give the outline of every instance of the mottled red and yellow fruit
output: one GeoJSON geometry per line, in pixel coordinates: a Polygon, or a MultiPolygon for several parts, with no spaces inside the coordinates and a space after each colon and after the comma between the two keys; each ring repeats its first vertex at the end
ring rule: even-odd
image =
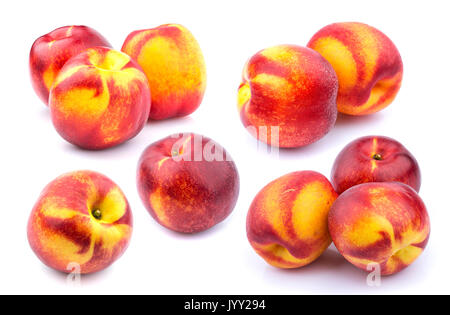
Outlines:
{"type": "Polygon", "coordinates": [[[336,191],[340,194],[351,187],[360,184],[368,182],[401,182],[410,186],[418,192],[421,184],[421,175],[419,165],[414,157],[402,144],[395,140],[387,137],[379,136],[367,136],[355,140],[348,144],[339,154],[334,163],[331,176],[331,181],[336,191]]]}
{"type": "Polygon", "coordinates": [[[377,112],[391,104],[400,89],[403,72],[403,66],[401,56],[392,41],[380,31],[368,25],[354,22],[330,24],[315,34],[308,44],[309,47],[317,51],[331,63],[339,79],[339,90],[337,102],[339,112],[350,115],[365,115],[377,112]]]}
{"type": "Polygon", "coordinates": [[[367,271],[371,271],[379,269],[382,275],[390,275],[400,271],[415,261],[423,251],[428,242],[430,231],[430,223],[426,208],[422,200],[411,187],[401,183],[366,183],[351,188],[338,197],[329,214],[329,229],[334,243],[341,254],[350,262],[357,267],[367,271]]]}
{"type": "Polygon", "coordinates": [[[59,271],[69,273],[76,263],[80,267],[79,271],[83,274],[97,272],[109,266],[121,256],[128,246],[132,232],[132,214],[127,200],[120,188],[108,178],[98,173],[90,171],[78,171],[62,175],[47,185],[41,194],[33,209],[28,222],[28,238],[31,248],[42,262],[48,266],[59,271]]]}
{"type": "Polygon", "coordinates": [[[97,46],[111,47],[107,40],[95,30],[86,26],[66,26],[57,29],[49,33],[38,38],[33,44],[30,52],[29,61],[29,66],[33,88],[44,103],[48,105],[49,91],[54,81],[60,70],[67,61],[70,58],[89,48],[97,46]]]}
{"type": "Polygon", "coordinates": [[[146,123],[151,103],[148,82],[141,68],[127,54],[101,46],[89,49],[70,59],[60,71],[51,89],[50,98],[50,105],[52,121],[59,134],[70,143],[86,149],[104,149],[121,143],[133,137],[139,133],[146,123]]]}
{"type": "Polygon", "coordinates": [[[285,147],[298,147],[310,144],[322,138],[334,125],[337,117],[336,98],[338,87],[337,77],[331,65],[316,52],[308,48],[291,45],[282,45],[265,49],[254,55],[247,63],[243,72],[243,79],[238,92],[238,107],[243,124],[250,132],[260,140],[274,146],[285,147]]]}
{"type": "Polygon", "coordinates": [[[158,120],[189,115],[197,109],[202,101],[206,86],[206,67],[200,47],[193,35],[183,26],[176,24],[167,24],[151,29],[135,31],[129,34],[122,47],[122,51],[128,54],[141,65],[149,81],[152,94],[152,106],[149,118],[158,120]]]}
{"type": "Polygon", "coordinates": [[[288,174],[273,181],[266,186],[257,194],[250,207],[247,217],[247,234],[250,244],[259,255],[269,264],[281,268],[298,268],[309,264],[315,260],[329,247],[331,240],[328,230],[327,223],[328,214],[331,206],[337,197],[337,194],[328,180],[321,174],[311,171],[302,171],[288,174]]]}
{"type": "Polygon", "coordinates": [[[143,153],[139,162],[137,176],[137,184],[140,196],[145,206],[153,218],[162,225],[171,230],[184,233],[195,233],[208,229],[224,220],[233,210],[239,194],[239,179],[238,172],[234,163],[224,148],[209,138],[194,134],[180,134],[167,137],[150,145],[143,153]]]}

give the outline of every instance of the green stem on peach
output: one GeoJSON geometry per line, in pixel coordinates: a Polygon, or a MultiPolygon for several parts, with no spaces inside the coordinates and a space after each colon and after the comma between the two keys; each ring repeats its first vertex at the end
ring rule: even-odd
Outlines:
{"type": "Polygon", "coordinates": [[[102,216],[102,214],[100,210],[101,209],[94,209],[92,212],[93,217],[98,220],[100,220],[102,216]]]}
{"type": "Polygon", "coordinates": [[[375,154],[371,157],[375,160],[382,160],[382,156],[379,154],[377,153],[375,154]]]}

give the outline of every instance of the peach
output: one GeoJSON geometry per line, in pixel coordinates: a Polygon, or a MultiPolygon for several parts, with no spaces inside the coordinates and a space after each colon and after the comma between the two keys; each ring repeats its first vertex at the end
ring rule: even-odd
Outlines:
{"type": "Polygon", "coordinates": [[[368,182],[401,182],[413,187],[418,193],[421,183],[421,175],[419,165],[414,157],[402,144],[395,140],[387,137],[379,136],[367,136],[355,140],[348,144],[339,154],[334,163],[331,176],[331,181],[335,189],[340,194],[349,188],[356,185],[368,182]]]}
{"type": "Polygon", "coordinates": [[[247,217],[247,236],[252,247],[266,262],[273,266],[281,268],[298,268],[309,264],[318,258],[331,244],[331,239],[327,225],[328,213],[337,196],[330,182],[321,174],[311,171],[300,171],[291,173],[274,180],[262,189],[255,197],[250,207],[247,217]]]}
{"type": "Polygon", "coordinates": [[[423,251],[427,244],[430,232],[430,223],[426,208],[422,200],[412,188],[402,183],[366,183],[352,187],[339,196],[331,208],[329,215],[329,230],[334,243],[341,254],[353,265],[364,270],[371,271],[374,266],[379,266],[381,275],[390,275],[398,272],[405,268],[415,261],[423,251]]]}
{"type": "Polygon", "coordinates": [[[196,233],[210,228],[227,218],[234,208],[239,194],[239,176],[235,164],[224,148],[209,138],[200,135],[188,133],[190,134],[178,134],[167,137],[152,144],[144,151],[139,161],[137,176],[137,185],[141,199],[150,214],[158,223],[171,230],[184,233],[196,233]]]}
{"type": "Polygon", "coordinates": [[[314,35],[307,46],[318,52],[329,61],[335,70],[339,81],[339,90],[337,100],[337,104],[339,112],[350,115],[365,115],[377,112],[391,104],[400,89],[403,72],[403,66],[401,57],[395,45],[385,34],[375,28],[365,24],[353,22],[331,24],[323,28],[314,35]]]}
{"type": "Polygon", "coordinates": [[[79,264],[81,274],[97,272],[109,266],[121,256],[128,246],[132,232],[132,214],[127,200],[120,188],[108,178],[101,174],[90,171],[77,171],[62,175],[48,184],[42,192],[31,213],[28,224],[28,238],[31,248],[42,262],[48,266],[59,271],[69,273],[71,264],[79,264]]]}
{"type": "Polygon", "coordinates": [[[35,91],[44,103],[48,106],[49,92],[51,87],[56,77],[63,66],[70,58],[80,53],[86,49],[97,46],[112,47],[109,43],[103,36],[93,29],[86,26],[67,26],[56,29],[49,33],[38,38],[33,44],[30,52],[29,61],[29,65],[32,84],[35,91]]]}
{"type": "Polygon", "coordinates": [[[238,92],[238,107],[241,120],[246,128],[260,140],[272,145],[287,148],[305,146],[322,138],[334,125],[337,117],[336,98],[338,87],[337,77],[331,65],[316,52],[308,48],[291,45],[281,45],[262,50],[253,56],[246,64],[243,73],[243,79],[238,92]]]}
{"type": "Polygon", "coordinates": [[[104,47],[96,47],[89,49],[70,59],[60,71],[51,89],[49,102],[53,124],[60,135],[69,142],[82,148],[89,149],[102,149],[114,146],[132,138],[139,133],[146,123],[151,104],[150,93],[146,77],[139,65],[124,53],[104,47]]]}
{"type": "Polygon", "coordinates": [[[189,115],[197,109],[202,101],[206,86],[206,65],[200,47],[193,35],[183,26],[176,24],[167,24],[151,29],[135,31],[129,34],[122,47],[122,51],[128,54],[141,65],[148,79],[152,95],[152,106],[149,119],[159,120],[189,115]]]}

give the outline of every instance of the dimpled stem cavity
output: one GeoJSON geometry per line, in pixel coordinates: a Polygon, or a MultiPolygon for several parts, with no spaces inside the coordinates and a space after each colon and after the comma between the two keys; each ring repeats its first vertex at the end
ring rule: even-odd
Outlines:
{"type": "Polygon", "coordinates": [[[377,153],[375,154],[371,157],[375,160],[379,160],[378,161],[382,160],[382,156],[379,154],[377,153]]]}
{"type": "Polygon", "coordinates": [[[101,210],[99,209],[93,209],[91,213],[94,218],[98,220],[101,220],[102,216],[101,210]]]}

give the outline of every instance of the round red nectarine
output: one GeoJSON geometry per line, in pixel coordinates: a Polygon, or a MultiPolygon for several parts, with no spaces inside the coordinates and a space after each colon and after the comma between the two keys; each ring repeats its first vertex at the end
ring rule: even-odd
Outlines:
{"type": "Polygon", "coordinates": [[[328,220],[329,230],[334,243],[341,254],[350,262],[359,268],[370,271],[378,267],[382,275],[389,275],[400,271],[415,261],[423,251],[428,242],[430,231],[430,222],[426,208],[422,200],[411,187],[401,183],[366,183],[352,187],[339,196],[331,208],[328,220]]]}
{"type": "Polygon", "coordinates": [[[48,266],[57,270],[68,273],[77,265],[80,273],[85,274],[99,271],[109,266],[122,255],[128,246],[132,232],[132,214],[127,200],[120,188],[108,178],[101,174],[90,171],[77,171],[60,176],[46,186],[35,205],[29,218],[28,227],[28,239],[31,247],[40,260],[48,266]]]}
{"type": "Polygon", "coordinates": [[[137,176],[137,184],[141,198],[145,206],[154,219],[162,225],[177,232],[190,233],[200,232],[209,228],[224,220],[232,211],[237,201],[239,189],[239,176],[235,165],[228,153],[217,143],[206,137],[190,133],[170,136],[152,144],[144,151],[139,161],[137,176]]]}
{"type": "Polygon", "coordinates": [[[384,136],[367,136],[355,140],[350,143],[340,152],[335,161],[332,169],[331,180],[336,191],[340,194],[350,187],[367,182],[402,182],[412,187],[418,192],[420,188],[421,180],[421,175],[418,163],[414,157],[402,144],[395,140],[384,136]]]}
{"type": "Polygon", "coordinates": [[[49,105],[53,124],[58,132],[64,139],[73,144],[86,149],[105,149],[119,144],[136,136],[142,129],[147,121],[151,105],[150,92],[147,79],[140,66],[127,55],[121,52],[104,47],[95,47],[84,51],[69,60],[60,71],[51,89],[49,105]]]}
{"type": "Polygon", "coordinates": [[[92,28],[85,26],[66,26],[56,29],[49,33],[38,38],[33,44],[30,53],[29,60],[29,64],[32,84],[35,91],[44,103],[48,105],[49,92],[57,75],[66,62],[72,57],[80,53],[86,49],[97,46],[111,47],[108,41],[100,34],[92,28]]]}
{"type": "Polygon", "coordinates": [[[260,140],[272,145],[287,148],[304,146],[319,140],[334,126],[337,115],[336,99],[338,88],[337,76],[330,64],[319,54],[311,49],[293,45],[281,45],[262,50],[253,56],[247,63],[244,69],[243,79],[238,92],[238,107],[241,119],[245,127],[260,140]]]}
{"type": "Polygon", "coordinates": [[[331,240],[328,230],[327,223],[328,214],[331,206],[337,197],[337,194],[328,180],[321,174],[311,171],[302,171],[288,174],[273,181],[263,188],[254,199],[250,207],[247,217],[247,234],[250,244],[259,255],[271,265],[281,268],[297,268],[309,264],[315,260],[329,247],[331,240]]]}
{"type": "Polygon", "coordinates": [[[383,33],[377,29],[366,24],[353,22],[335,23],[327,26],[318,31],[309,42],[307,46],[318,52],[330,62],[336,72],[339,82],[339,90],[337,100],[338,112],[351,115],[365,115],[374,113],[381,110],[391,104],[400,89],[403,73],[403,65],[401,57],[394,43],[383,33]]]}

